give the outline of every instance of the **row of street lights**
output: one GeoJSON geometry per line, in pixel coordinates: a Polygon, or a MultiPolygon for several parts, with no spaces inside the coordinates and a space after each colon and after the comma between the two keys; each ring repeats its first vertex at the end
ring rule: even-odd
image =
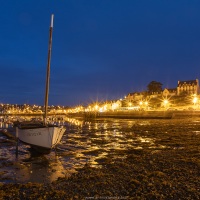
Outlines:
{"type": "MultiPolygon", "coordinates": [[[[70,108],[67,112],[77,113],[78,112],[104,112],[110,110],[111,111],[119,110],[121,109],[121,105],[120,105],[119,101],[117,101],[110,104],[105,104],[107,103],[100,105],[96,104],[92,105],[87,106],[89,107],[84,108],[83,106],[79,106],[75,108],[71,109],[70,108]]],[[[131,102],[130,102],[126,105],[128,106],[127,109],[130,110],[140,110],[140,109],[144,110],[148,110],[150,109],[149,104],[150,103],[146,100],[142,101],[142,100],[138,102],[138,106],[135,105],[131,102]]],[[[162,106],[164,109],[168,109],[170,107],[171,103],[169,98],[164,98],[162,101],[162,106]]],[[[192,100],[193,105],[195,106],[198,104],[199,100],[197,96],[198,95],[193,95],[192,100]]]]}

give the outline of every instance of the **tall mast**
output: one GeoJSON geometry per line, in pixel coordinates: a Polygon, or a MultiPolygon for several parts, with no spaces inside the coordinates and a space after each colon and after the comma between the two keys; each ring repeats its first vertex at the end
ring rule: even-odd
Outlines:
{"type": "Polygon", "coordinates": [[[51,17],[51,21],[49,33],[49,37],[48,52],[47,70],[46,71],[46,80],[45,95],[45,105],[44,120],[44,124],[46,124],[47,113],[48,111],[47,112],[48,107],[48,103],[49,89],[50,73],[50,66],[51,56],[52,42],[52,38],[53,26],[53,22],[54,16],[52,13],[51,17]]]}

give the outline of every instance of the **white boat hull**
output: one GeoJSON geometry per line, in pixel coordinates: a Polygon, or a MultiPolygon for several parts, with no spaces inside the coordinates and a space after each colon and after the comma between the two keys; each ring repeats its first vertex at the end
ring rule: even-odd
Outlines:
{"type": "Polygon", "coordinates": [[[18,136],[19,140],[25,143],[39,147],[50,149],[54,147],[55,147],[55,145],[59,143],[66,129],[64,127],[50,126],[51,127],[46,127],[28,128],[18,128],[18,136]]]}

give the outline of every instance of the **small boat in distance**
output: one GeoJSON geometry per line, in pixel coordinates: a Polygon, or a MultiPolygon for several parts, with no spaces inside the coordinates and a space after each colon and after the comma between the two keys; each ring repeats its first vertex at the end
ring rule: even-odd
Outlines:
{"type": "Polygon", "coordinates": [[[51,50],[52,43],[52,39],[53,23],[54,16],[52,13],[51,18],[51,20],[49,38],[48,57],[47,68],[46,77],[45,98],[45,109],[44,114],[43,121],[27,121],[16,123],[16,137],[21,141],[24,143],[28,144],[33,148],[39,152],[42,153],[50,153],[51,149],[55,147],[60,141],[63,135],[66,130],[63,126],[54,125],[50,124],[47,123],[47,116],[48,100],[49,90],[50,70],[51,50]]]}

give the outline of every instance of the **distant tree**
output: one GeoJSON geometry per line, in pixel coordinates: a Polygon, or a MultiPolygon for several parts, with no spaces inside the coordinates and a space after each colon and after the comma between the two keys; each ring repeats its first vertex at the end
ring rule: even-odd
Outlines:
{"type": "Polygon", "coordinates": [[[162,86],[163,84],[159,82],[155,81],[151,81],[147,86],[148,90],[148,93],[152,94],[153,93],[158,93],[162,91],[162,86]]]}

